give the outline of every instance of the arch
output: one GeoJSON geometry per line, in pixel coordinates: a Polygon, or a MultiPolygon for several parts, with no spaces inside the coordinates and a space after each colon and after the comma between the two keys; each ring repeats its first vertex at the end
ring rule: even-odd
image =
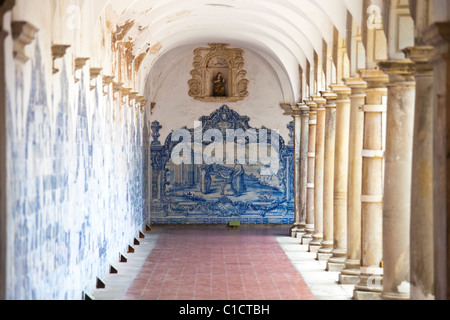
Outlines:
{"type": "Polygon", "coordinates": [[[258,6],[246,1],[227,1],[217,4],[202,0],[190,0],[186,1],[172,0],[164,2],[137,0],[125,5],[118,0],[103,1],[103,10],[113,7],[117,14],[114,24],[120,26],[130,21],[134,24],[126,34],[133,43],[133,55],[138,56],[148,51],[150,46],[159,45],[160,51],[155,55],[147,54],[141,63],[149,68],[166,53],[177,47],[189,43],[198,43],[219,42],[239,42],[254,50],[270,56],[273,61],[278,61],[286,71],[292,83],[295,99],[300,99],[301,82],[298,70],[298,65],[305,71],[308,63],[314,65],[314,51],[318,54],[320,60],[325,61],[323,42],[331,49],[334,45],[334,29],[338,30],[344,40],[346,39],[347,11],[350,11],[358,22],[362,20],[361,5],[351,1],[339,0],[316,1],[310,0],[300,2],[291,0],[282,1],[264,0],[258,2],[258,6]],[[220,12],[230,13],[225,19],[220,12]],[[196,33],[200,30],[204,33],[203,38],[196,33]],[[226,24],[227,32],[221,30],[226,24]],[[269,49],[266,44],[271,44],[269,49]]]}
{"type": "Polygon", "coordinates": [[[414,28],[415,28],[413,19],[411,18],[408,1],[397,0],[385,1],[385,13],[384,11],[385,18],[383,22],[385,31],[387,36],[387,44],[388,58],[392,60],[403,60],[405,57],[402,50],[410,46],[414,46],[414,28]]]}

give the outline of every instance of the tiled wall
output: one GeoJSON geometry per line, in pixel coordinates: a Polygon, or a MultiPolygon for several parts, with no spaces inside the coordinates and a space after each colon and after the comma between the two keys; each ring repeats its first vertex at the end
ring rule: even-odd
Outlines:
{"type": "Polygon", "coordinates": [[[15,89],[10,86],[7,93],[8,221],[8,299],[82,299],[83,291],[92,289],[95,285],[95,278],[108,272],[110,263],[114,263],[149,219],[146,178],[149,169],[147,153],[149,149],[145,136],[149,131],[143,114],[134,108],[114,100],[111,92],[104,97],[101,84],[91,91],[89,87],[89,69],[84,68],[79,82],[74,82],[71,59],[65,57],[60,73],[51,76],[51,65],[44,59],[38,38],[30,51],[31,61],[22,69],[16,68],[15,89]]]}
{"type": "MultiPolygon", "coordinates": [[[[270,175],[261,174],[261,169],[268,167],[260,161],[255,164],[250,164],[248,154],[245,164],[215,164],[209,165],[191,162],[179,164],[173,161],[174,150],[179,141],[173,138],[171,133],[164,144],[159,143],[159,130],[163,127],[156,121],[151,125],[153,138],[152,145],[152,166],[153,170],[152,189],[151,221],[155,224],[226,224],[230,221],[239,221],[243,224],[292,224],[294,219],[293,164],[293,147],[292,142],[286,144],[283,138],[278,136],[279,143],[277,172],[270,175]]],[[[227,106],[223,106],[210,115],[199,118],[204,128],[199,132],[193,129],[189,129],[191,137],[205,133],[209,128],[222,133],[225,142],[227,133],[224,128],[240,129],[244,132],[254,131],[259,138],[261,130],[249,127],[250,118],[241,115],[227,106]]],[[[259,148],[262,143],[272,144],[270,132],[268,140],[259,141],[259,148]]],[[[247,143],[247,153],[251,149],[247,143]]],[[[287,127],[292,130],[292,124],[287,127]]],[[[209,143],[204,141],[205,146],[209,143]]],[[[223,150],[227,150],[225,145],[223,150]]]]}

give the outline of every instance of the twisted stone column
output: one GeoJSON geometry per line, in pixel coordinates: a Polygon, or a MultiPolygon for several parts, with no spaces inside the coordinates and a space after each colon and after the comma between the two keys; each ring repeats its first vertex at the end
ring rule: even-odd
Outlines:
{"type": "Polygon", "coordinates": [[[345,262],[347,258],[347,208],[348,186],[348,171],[349,165],[348,161],[349,157],[350,103],[349,95],[351,94],[351,88],[344,85],[331,85],[332,91],[337,95],[336,106],[336,128],[334,176],[333,229],[333,245],[332,256],[327,263],[327,271],[340,272],[345,266],[345,262]]]}
{"type": "Polygon", "coordinates": [[[325,137],[326,107],[325,109],[326,100],[320,96],[314,96],[313,100],[317,105],[316,141],[315,156],[314,185],[314,233],[311,241],[309,245],[309,252],[317,252],[321,246],[321,243],[323,239],[323,209],[324,165],[325,137]]]}
{"type": "Polygon", "coordinates": [[[435,48],[426,46],[418,46],[405,49],[406,57],[415,63],[416,98],[415,109],[414,140],[413,145],[411,205],[410,248],[410,273],[411,287],[410,298],[416,300],[434,300],[434,272],[433,257],[434,253],[433,238],[433,123],[434,96],[433,83],[434,78],[433,67],[428,62],[433,56],[435,48]]]}
{"type": "Polygon", "coordinates": [[[308,151],[307,155],[308,157],[307,180],[307,201],[306,220],[305,233],[302,238],[302,244],[304,245],[309,244],[312,240],[315,229],[314,210],[314,195],[315,161],[316,136],[317,116],[317,104],[313,101],[306,101],[307,106],[310,108],[309,117],[309,128],[308,151]]]}
{"type": "Polygon", "coordinates": [[[367,83],[360,78],[349,78],[345,80],[345,84],[351,88],[351,93],[350,98],[351,102],[350,121],[349,157],[348,186],[347,219],[347,258],[344,268],[339,276],[339,283],[344,284],[356,284],[359,282],[361,259],[361,197],[362,175],[362,156],[364,129],[364,118],[363,107],[365,103],[367,83]]]}
{"type": "Polygon", "coordinates": [[[413,62],[406,60],[404,61],[387,61],[380,63],[380,67],[389,75],[390,81],[387,85],[388,89],[387,130],[387,139],[385,159],[385,174],[383,220],[383,258],[384,262],[383,289],[382,299],[409,299],[410,293],[410,228],[412,160],[415,101],[415,81],[414,76],[415,66],[413,62]]]}
{"type": "Polygon", "coordinates": [[[360,280],[355,286],[354,293],[354,300],[360,300],[381,299],[383,272],[382,266],[383,254],[382,242],[383,238],[382,228],[383,206],[383,175],[384,159],[383,114],[386,110],[385,98],[388,94],[385,86],[389,79],[382,71],[374,70],[361,70],[361,78],[368,83],[366,91],[366,103],[363,107],[364,117],[364,135],[362,156],[363,160],[361,205],[361,257],[360,280]]]}
{"type": "Polygon", "coordinates": [[[325,138],[324,167],[323,219],[323,224],[324,236],[317,254],[317,260],[322,261],[327,261],[332,256],[333,244],[333,235],[334,231],[333,222],[334,196],[334,178],[336,127],[336,106],[335,101],[338,97],[335,93],[328,91],[322,92],[322,96],[327,100],[327,104],[325,105],[326,111],[325,138]]]}

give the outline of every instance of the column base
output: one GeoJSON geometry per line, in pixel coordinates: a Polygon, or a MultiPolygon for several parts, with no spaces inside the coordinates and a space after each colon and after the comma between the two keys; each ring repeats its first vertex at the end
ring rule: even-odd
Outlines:
{"type": "Polygon", "coordinates": [[[322,246],[323,235],[321,234],[314,234],[312,240],[309,244],[309,247],[308,251],[311,252],[316,253],[322,246]]]}
{"type": "Polygon", "coordinates": [[[291,236],[292,238],[301,239],[305,233],[301,231],[293,231],[292,229],[291,234],[291,236]]]}
{"type": "Polygon", "coordinates": [[[318,249],[320,250],[317,252],[316,260],[321,261],[327,261],[332,257],[332,253],[331,252],[329,253],[323,251],[321,252],[322,249],[318,249]]]}
{"type": "Polygon", "coordinates": [[[312,241],[309,245],[308,252],[317,253],[318,251],[321,247],[321,245],[319,244],[313,244],[312,241]]]}
{"type": "Polygon", "coordinates": [[[308,237],[307,233],[306,236],[305,234],[302,238],[302,245],[308,245],[312,242],[313,238],[312,237],[308,237]]]}
{"type": "Polygon", "coordinates": [[[355,285],[359,283],[360,279],[359,275],[350,275],[342,274],[342,272],[339,276],[339,281],[338,279],[339,284],[346,285],[355,285]]]}
{"type": "Polygon", "coordinates": [[[381,298],[384,300],[410,300],[410,294],[402,293],[384,293],[384,291],[381,295],[381,298]]]}
{"type": "Polygon", "coordinates": [[[304,238],[302,237],[306,234],[303,230],[303,232],[297,232],[296,237],[296,238],[300,239],[304,238]]]}
{"type": "Polygon", "coordinates": [[[333,255],[332,251],[333,249],[333,241],[329,241],[326,240],[322,241],[322,247],[318,250],[316,260],[321,261],[328,261],[333,255]]]}
{"type": "Polygon", "coordinates": [[[305,230],[305,225],[303,224],[294,224],[290,231],[291,233],[291,237],[294,238],[299,238],[297,237],[304,235],[306,231],[305,230]]]}
{"type": "Polygon", "coordinates": [[[311,237],[313,237],[314,233],[315,233],[314,226],[315,225],[307,224],[306,223],[305,229],[306,235],[307,235],[311,237]]]}
{"type": "Polygon", "coordinates": [[[328,260],[327,269],[326,268],[327,271],[336,272],[341,272],[345,267],[345,265],[347,254],[346,250],[337,249],[333,249],[332,252],[333,256],[328,260]]]}
{"type": "Polygon", "coordinates": [[[367,300],[382,300],[381,297],[381,293],[365,291],[359,291],[355,290],[354,292],[353,299],[356,300],[362,300],[360,301],[367,300]]]}
{"type": "Polygon", "coordinates": [[[342,284],[348,284],[355,285],[359,283],[360,281],[360,261],[358,260],[347,260],[345,263],[345,267],[341,272],[339,276],[339,283],[342,284]]]}
{"type": "Polygon", "coordinates": [[[332,258],[330,258],[327,263],[326,271],[331,272],[341,272],[345,267],[345,266],[344,262],[340,263],[332,262],[332,258]]]}
{"type": "MultiPolygon", "coordinates": [[[[381,297],[383,290],[383,276],[379,269],[380,268],[371,268],[376,270],[372,273],[365,273],[361,272],[360,279],[359,283],[355,285],[354,294],[353,296],[355,300],[380,300],[383,298],[381,297]]],[[[361,268],[364,269],[370,269],[368,268],[361,268]]]]}

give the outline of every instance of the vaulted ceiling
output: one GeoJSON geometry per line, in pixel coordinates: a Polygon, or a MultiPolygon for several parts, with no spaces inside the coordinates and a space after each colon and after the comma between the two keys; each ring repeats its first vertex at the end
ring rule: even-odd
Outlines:
{"type": "Polygon", "coordinates": [[[186,45],[202,45],[212,42],[223,42],[255,51],[273,65],[274,70],[283,74],[289,80],[291,88],[299,87],[299,65],[304,69],[308,60],[313,65],[315,51],[322,58],[322,49],[324,41],[329,46],[333,46],[333,37],[335,28],[345,40],[346,34],[348,12],[360,26],[363,12],[362,7],[363,1],[345,0],[162,0],[98,0],[96,5],[99,15],[106,10],[114,12],[116,21],[110,21],[120,28],[126,29],[126,36],[133,44],[133,55],[137,56],[150,50],[153,54],[147,55],[143,63],[148,66],[153,66],[163,55],[186,45]]]}

